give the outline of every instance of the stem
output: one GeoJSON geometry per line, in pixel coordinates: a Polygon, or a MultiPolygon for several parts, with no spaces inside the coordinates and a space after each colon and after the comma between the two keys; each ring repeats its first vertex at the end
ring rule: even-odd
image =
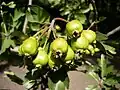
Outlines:
{"type": "MultiPolygon", "coordinates": [[[[26,28],[28,23],[27,16],[25,16],[25,19],[23,27],[23,33],[26,34],[26,28]]],[[[28,5],[32,5],[32,0],[29,0],[28,5]]],[[[27,10],[30,11],[30,10],[29,6],[27,10]]]]}
{"type": "Polygon", "coordinates": [[[42,30],[40,31],[44,31],[42,33],[38,38],[39,41],[41,37],[47,32],[48,28],[49,27],[46,27],[42,30]]]}
{"type": "Polygon", "coordinates": [[[42,32],[45,28],[44,27],[48,25],[45,25],[47,24],[43,25],[37,33],[32,36],[35,37],[42,32]],[[43,28],[44,28],[44,29],[43,30],[43,28]],[[42,30],[41,31],[41,29],[42,29],[42,30]]]}
{"type": "Polygon", "coordinates": [[[118,27],[107,33],[107,36],[113,35],[115,33],[119,31],[120,31],[120,26],[118,26],[118,27]]]}
{"type": "Polygon", "coordinates": [[[94,22],[96,21],[92,22],[90,26],[89,26],[87,30],[88,30],[92,27],[93,27],[96,22],[94,22]]]}
{"type": "Polygon", "coordinates": [[[54,24],[56,20],[60,20],[65,22],[69,22],[68,21],[62,18],[54,18],[51,22],[49,28],[46,40],[43,47],[44,49],[46,47],[48,40],[50,36],[51,31],[53,31],[54,38],[56,38],[56,29],[54,29],[54,24]]]}
{"type": "Polygon", "coordinates": [[[43,48],[44,50],[46,46],[49,38],[50,37],[51,29],[50,27],[48,31],[47,37],[44,44],[43,48]]]}
{"type": "Polygon", "coordinates": [[[62,18],[54,18],[54,20],[58,20],[66,22],[70,22],[62,18]]]}

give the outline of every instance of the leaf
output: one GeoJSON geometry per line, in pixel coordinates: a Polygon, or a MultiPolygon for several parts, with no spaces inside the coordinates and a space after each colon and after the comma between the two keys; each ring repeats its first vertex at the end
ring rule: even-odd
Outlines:
{"type": "Polygon", "coordinates": [[[42,24],[49,23],[50,17],[48,12],[46,11],[41,7],[37,6],[33,6],[31,7],[30,8],[30,13],[29,11],[26,13],[28,21],[33,23],[37,23],[42,24]]]}
{"type": "Polygon", "coordinates": [[[15,5],[13,1],[12,1],[7,4],[4,2],[2,2],[2,5],[8,6],[10,8],[15,8],[16,4],[15,5]]]}
{"type": "Polygon", "coordinates": [[[11,80],[12,81],[18,84],[22,85],[23,84],[23,80],[17,76],[12,72],[4,71],[4,75],[5,73],[11,80]]]}
{"type": "Polygon", "coordinates": [[[101,77],[103,78],[107,75],[106,71],[107,65],[107,60],[106,62],[105,57],[102,53],[101,58],[100,64],[101,70],[101,77]]]}
{"type": "Polygon", "coordinates": [[[75,15],[74,13],[74,18],[79,20],[82,24],[85,24],[86,19],[87,20],[86,16],[82,13],[76,13],[75,15]]]}
{"type": "Polygon", "coordinates": [[[107,79],[103,82],[106,84],[110,86],[113,86],[119,83],[118,82],[114,77],[113,79],[112,77],[107,79]]]}
{"type": "Polygon", "coordinates": [[[30,29],[33,31],[39,31],[40,29],[40,24],[38,23],[29,23],[30,29]]]}
{"type": "Polygon", "coordinates": [[[22,8],[17,9],[17,7],[14,12],[14,14],[13,21],[17,21],[19,19],[26,14],[22,11],[22,8]]]}
{"type": "Polygon", "coordinates": [[[106,51],[108,51],[112,54],[116,54],[115,48],[106,44],[102,43],[101,43],[104,47],[106,51]]]}
{"type": "Polygon", "coordinates": [[[14,41],[6,37],[3,41],[2,44],[0,52],[0,54],[4,53],[6,50],[7,49],[11,46],[15,47],[15,45],[14,41]]]}
{"type": "Polygon", "coordinates": [[[54,7],[60,4],[61,0],[48,0],[48,1],[52,6],[53,7],[54,7]]]}
{"type": "Polygon", "coordinates": [[[100,78],[99,77],[94,71],[90,71],[87,73],[91,76],[99,83],[100,78]]]}
{"type": "Polygon", "coordinates": [[[35,80],[28,80],[24,82],[23,85],[26,89],[29,89],[33,87],[35,83],[35,80]]]}
{"type": "Polygon", "coordinates": [[[106,73],[109,74],[113,72],[114,70],[114,66],[112,65],[108,66],[106,69],[106,73]]]}
{"type": "Polygon", "coordinates": [[[89,86],[84,89],[87,90],[101,90],[97,88],[99,87],[96,85],[87,85],[89,86]]]}
{"type": "Polygon", "coordinates": [[[48,80],[48,84],[49,90],[64,90],[69,88],[69,79],[66,71],[65,70],[64,71],[62,67],[61,69],[60,69],[57,71],[50,74],[48,80]]]}
{"type": "Polygon", "coordinates": [[[96,40],[98,41],[107,40],[108,38],[106,35],[97,31],[96,32],[97,36],[96,40]]]}

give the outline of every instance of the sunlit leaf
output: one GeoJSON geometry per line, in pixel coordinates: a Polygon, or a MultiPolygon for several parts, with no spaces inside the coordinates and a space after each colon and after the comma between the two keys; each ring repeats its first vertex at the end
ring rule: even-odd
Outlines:
{"type": "Polygon", "coordinates": [[[98,83],[100,79],[98,75],[93,71],[89,71],[88,74],[94,78],[98,83]]]}
{"type": "Polygon", "coordinates": [[[109,45],[102,43],[103,47],[104,45],[105,50],[110,52],[112,54],[116,54],[115,48],[109,45]]]}
{"type": "Polygon", "coordinates": [[[16,8],[14,12],[13,22],[14,21],[16,21],[20,18],[25,15],[25,14],[20,7],[19,9],[16,8]]]}
{"type": "Polygon", "coordinates": [[[107,62],[104,55],[102,53],[101,58],[100,64],[101,70],[101,74],[102,78],[105,78],[103,77],[107,75],[106,69],[107,67],[107,62]]]}
{"type": "Polygon", "coordinates": [[[35,83],[35,81],[33,80],[28,80],[24,82],[23,85],[26,89],[28,89],[32,88],[35,83]]]}
{"type": "Polygon", "coordinates": [[[0,54],[6,51],[6,49],[7,49],[11,46],[13,46],[14,48],[15,44],[14,41],[6,37],[3,41],[2,44],[0,52],[0,54]]]}
{"type": "Polygon", "coordinates": [[[86,90],[100,90],[97,85],[87,85],[89,86],[84,89],[86,90]]]}

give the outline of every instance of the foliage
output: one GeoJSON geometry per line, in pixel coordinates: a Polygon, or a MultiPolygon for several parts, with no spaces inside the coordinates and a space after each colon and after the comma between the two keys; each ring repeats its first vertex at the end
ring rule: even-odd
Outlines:
{"type": "MultiPolygon", "coordinates": [[[[85,66],[85,72],[91,76],[97,81],[97,85],[87,85],[86,90],[104,90],[112,89],[116,90],[120,82],[119,77],[120,79],[119,71],[114,66],[112,61],[119,55],[119,41],[111,40],[107,35],[100,32],[99,28],[97,28],[97,24],[103,21],[105,17],[98,15],[98,10],[96,6],[98,2],[95,3],[94,0],[37,0],[39,1],[33,0],[29,0],[28,2],[24,0],[17,0],[10,1],[2,0],[0,7],[0,23],[1,21],[0,30],[1,38],[0,59],[7,57],[3,55],[9,55],[13,58],[15,58],[14,56],[21,59],[18,66],[22,67],[26,67],[28,71],[24,76],[24,78],[19,78],[21,77],[15,75],[15,73],[7,71],[4,72],[12,81],[24,86],[27,90],[32,89],[37,90],[39,87],[43,90],[47,88],[51,90],[62,90],[69,89],[69,78],[67,72],[72,70],[81,71],[76,68],[85,66]],[[72,22],[69,26],[68,24],[72,22]]],[[[7,60],[10,58],[8,56],[7,60]]]]}

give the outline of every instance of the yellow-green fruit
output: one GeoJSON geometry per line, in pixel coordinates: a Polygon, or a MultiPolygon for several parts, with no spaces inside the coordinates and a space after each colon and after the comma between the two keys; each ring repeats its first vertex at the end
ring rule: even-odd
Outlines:
{"type": "Polygon", "coordinates": [[[86,49],[84,52],[85,52],[85,54],[89,55],[90,53],[90,51],[86,49]]]}
{"type": "Polygon", "coordinates": [[[91,53],[91,55],[94,55],[95,53],[94,47],[92,45],[88,45],[88,49],[91,53]]]}
{"type": "Polygon", "coordinates": [[[83,27],[80,21],[78,20],[73,20],[71,21],[66,24],[66,30],[67,34],[71,36],[76,37],[82,32],[83,28],[83,27]]]}
{"type": "Polygon", "coordinates": [[[30,37],[24,41],[23,42],[22,46],[20,47],[22,52],[24,53],[22,54],[28,55],[32,55],[36,54],[38,47],[38,43],[37,39],[33,37],[30,37]]]}
{"type": "Polygon", "coordinates": [[[83,36],[87,39],[88,39],[89,43],[91,43],[96,40],[96,33],[94,31],[90,30],[82,30],[84,31],[80,34],[83,36]]]}
{"type": "Polygon", "coordinates": [[[48,55],[49,59],[48,64],[50,68],[53,68],[55,65],[54,59],[53,61],[51,57],[52,52],[50,51],[48,55]]]}
{"type": "Polygon", "coordinates": [[[47,64],[49,59],[48,55],[47,54],[44,49],[40,47],[38,50],[38,53],[36,57],[33,61],[33,64],[36,65],[41,65],[42,66],[47,64]]]}
{"type": "Polygon", "coordinates": [[[95,52],[99,52],[101,50],[99,48],[95,48],[94,50],[95,52]]]}
{"type": "Polygon", "coordinates": [[[65,61],[73,60],[75,55],[75,54],[71,47],[69,45],[68,48],[67,54],[65,58],[65,61]]]}
{"type": "Polygon", "coordinates": [[[19,55],[22,55],[23,54],[22,49],[22,45],[20,45],[20,48],[19,46],[18,51],[19,55]]]}
{"type": "Polygon", "coordinates": [[[88,47],[89,43],[87,39],[84,37],[82,36],[76,39],[72,39],[71,44],[72,49],[76,51],[76,50],[81,49],[86,49],[88,47]]]}
{"type": "Polygon", "coordinates": [[[62,53],[66,53],[68,49],[68,45],[66,40],[62,38],[56,38],[51,44],[50,48],[52,52],[53,50],[53,52],[60,51],[62,53]]]}
{"type": "Polygon", "coordinates": [[[93,46],[89,44],[88,46],[88,50],[92,51],[93,49],[94,51],[94,47],[93,46]]]}
{"type": "Polygon", "coordinates": [[[61,31],[61,29],[59,25],[55,25],[55,29],[58,31],[61,31]]]}

